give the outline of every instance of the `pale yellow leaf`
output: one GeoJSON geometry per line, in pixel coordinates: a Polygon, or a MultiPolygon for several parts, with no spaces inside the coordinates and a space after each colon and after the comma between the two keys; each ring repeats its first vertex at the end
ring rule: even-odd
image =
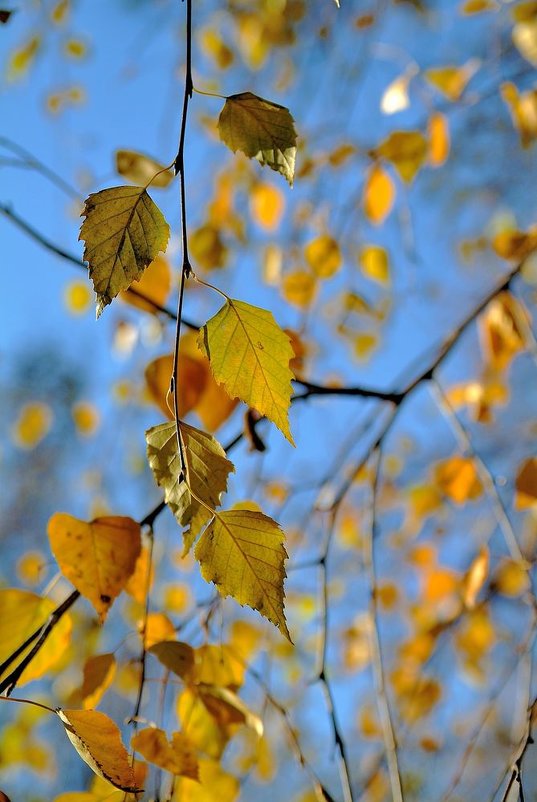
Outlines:
{"type": "Polygon", "coordinates": [[[214,582],[222,596],[231,595],[236,601],[254,608],[278,627],[282,633],[290,640],[284,613],[284,591],[283,586],[285,575],[284,562],[288,555],[283,544],[285,536],[275,521],[261,513],[247,510],[231,510],[217,514],[202,535],[196,547],[195,555],[200,563],[202,575],[208,581],[214,582]]]}
{"type": "Polygon", "coordinates": [[[247,157],[255,158],[261,163],[282,174],[292,187],[294,177],[296,150],[296,133],[293,119],[288,109],[272,102],[259,97],[249,92],[228,96],[218,121],[218,129],[221,140],[234,152],[240,149],[247,157]]]}
{"type": "Polygon", "coordinates": [[[81,227],[79,238],[85,242],[84,259],[89,263],[89,272],[97,297],[97,317],[119,292],[128,288],[133,281],[140,279],[145,269],[155,258],[160,251],[165,251],[169,237],[169,227],[161,212],[151,199],[144,187],[118,186],[92,194],[86,200],[83,215],[85,219],[81,227]]]}
{"type": "Polygon", "coordinates": [[[52,551],[64,575],[93,605],[99,615],[100,621],[104,620],[113,601],[125,586],[134,569],[141,547],[139,524],[127,517],[111,516],[98,518],[88,523],[65,513],[55,513],[48,522],[48,534],[52,551]]]}
{"type": "Polygon", "coordinates": [[[91,303],[92,298],[91,291],[86,283],[77,280],[69,282],[64,292],[64,303],[70,313],[74,315],[80,315],[86,312],[91,303]]]}
{"type": "Polygon", "coordinates": [[[139,152],[130,150],[117,150],[115,154],[115,164],[117,173],[136,185],[146,186],[150,182],[151,187],[160,188],[165,188],[173,181],[174,176],[170,169],[165,166],[151,157],[139,152]]]}
{"type": "Polygon", "coordinates": [[[382,95],[380,107],[382,112],[386,115],[390,115],[406,109],[409,105],[409,95],[408,97],[409,82],[412,75],[405,73],[391,82],[382,95]]]}
{"type": "Polygon", "coordinates": [[[137,792],[136,779],[126,750],[121,741],[121,734],[116,724],[109,718],[101,712],[90,710],[65,710],[57,709],[57,713],[64,726],[67,736],[81,757],[96,774],[104,778],[115,787],[128,792],[137,792]]]}
{"type": "Polygon", "coordinates": [[[202,526],[211,516],[211,512],[191,495],[189,487],[198,498],[211,509],[219,506],[222,493],[227,489],[227,480],[230,472],[234,471],[234,466],[226,457],[224,451],[218,441],[209,434],[183,423],[181,425],[181,437],[186,461],[187,473],[186,482],[181,473],[181,463],[176,434],[176,425],[174,421],[154,427],[146,432],[147,450],[149,463],[157,483],[164,491],[166,502],[182,527],[190,525],[190,532],[185,534],[185,554],[189,549],[202,526]]]}
{"type": "Polygon", "coordinates": [[[199,762],[199,783],[187,778],[181,778],[181,783],[176,786],[172,802],[235,802],[239,796],[240,786],[239,780],[224,770],[217,761],[201,758],[199,762]]]}
{"type": "Polygon", "coordinates": [[[463,578],[462,585],[462,596],[464,604],[467,609],[473,609],[476,604],[477,597],[487,578],[489,570],[490,558],[489,552],[486,546],[482,546],[463,578]]]}
{"type": "MultiPolygon", "coordinates": [[[[25,590],[13,589],[1,589],[0,594],[0,663],[2,663],[16,651],[30,635],[46,623],[55,606],[52,601],[25,590]]],[[[18,681],[19,686],[41,677],[61,659],[70,642],[72,626],[70,617],[67,613],[57,622],[46,641],[24,671],[18,681]]],[[[2,676],[6,676],[16,667],[32,648],[32,643],[7,667],[2,676]]]]}
{"type": "Polygon", "coordinates": [[[533,66],[537,67],[537,19],[516,23],[512,31],[512,35],[513,41],[522,56],[533,66]]]}
{"type": "Polygon", "coordinates": [[[293,376],[288,364],[294,355],[289,338],[276,323],[270,312],[237,300],[229,299],[214,317],[210,319],[200,331],[198,342],[200,348],[209,360],[215,380],[223,384],[231,398],[237,397],[271,420],[282,432],[293,445],[294,443],[289,427],[288,412],[292,390],[291,383],[293,376]]]}

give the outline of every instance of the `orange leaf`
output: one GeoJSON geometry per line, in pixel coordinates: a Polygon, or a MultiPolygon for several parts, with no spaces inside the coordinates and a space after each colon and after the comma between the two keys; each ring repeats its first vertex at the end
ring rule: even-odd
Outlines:
{"type": "Polygon", "coordinates": [[[455,456],[446,460],[439,462],[435,468],[435,478],[439,487],[450,500],[457,504],[463,504],[469,500],[474,500],[480,497],[483,491],[482,485],[478,477],[473,459],[465,457],[455,456]]]}
{"type": "Polygon", "coordinates": [[[533,507],[537,501],[537,457],[531,457],[523,462],[519,469],[516,479],[516,490],[515,505],[517,509],[524,509],[533,507]]]}
{"type": "Polygon", "coordinates": [[[368,172],[365,182],[363,193],[363,200],[364,212],[369,221],[377,226],[382,223],[388,215],[392,209],[395,197],[395,187],[393,182],[387,171],[386,172],[380,164],[375,163],[368,172]]]}
{"type": "Polygon", "coordinates": [[[113,601],[125,586],[135,567],[136,561],[140,553],[140,526],[129,517],[110,516],[98,518],[88,523],[64,513],[55,513],[49,521],[48,532],[51,548],[63,574],[94,606],[102,623],[113,601]]]}

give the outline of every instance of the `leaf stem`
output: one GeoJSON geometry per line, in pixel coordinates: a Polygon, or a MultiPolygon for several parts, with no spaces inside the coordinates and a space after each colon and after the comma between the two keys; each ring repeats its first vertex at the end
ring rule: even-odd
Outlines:
{"type": "Polygon", "coordinates": [[[0,700],[3,701],[19,703],[32,705],[43,709],[47,711],[56,715],[56,710],[46,705],[36,701],[22,698],[0,696],[0,700]]]}
{"type": "Polygon", "coordinates": [[[226,299],[226,301],[231,303],[231,298],[223,291],[214,285],[205,281],[201,279],[194,273],[192,273],[193,280],[202,285],[216,292],[226,299]]]}
{"type": "Polygon", "coordinates": [[[193,86],[193,91],[201,95],[218,98],[226,100],[229,98],[227,96],[216,93],[201,90],[193,86]]]}

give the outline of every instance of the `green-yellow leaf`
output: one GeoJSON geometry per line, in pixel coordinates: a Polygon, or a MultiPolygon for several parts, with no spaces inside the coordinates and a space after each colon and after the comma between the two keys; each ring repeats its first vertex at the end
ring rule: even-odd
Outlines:
{"type": "Polygon", "coordinates": [[[277,523],[264,514],[247,510],[228,510],[216,515],[202,535],[195,549],[195,557],[200,563],[202,575],[208,581],[213,581],[222,596],[231,596],[242,605],[247,605],[257,610],[280,629],[287,638],[291,641],[284,614],[284,580],[286,575],[284,565],[287,554],[283,544],[285,536],[277,523]]]}
{"type": "Polygon", "coordinates": [[[176,434],[176,425],[174,421],[156,426],[146,432],[147,450],[149,463],[157,483],[164,491],[166,501],[179,523],[183,527],[190,525],[190,529],[185,535],[185,553],[187,553],[201,528],[211,516],[209,510],[193,498],[189,489],[211,509],[219,505],[222,493],[227,489],[227,479],[230,472],[234,471],[234,466],[226,457],[224,450],[213,436],[181,422],[181,437],[187,466],[187,481],[181,478],[181,463],[176,434]]]}
{"type": "Polygon", "coordinates": [[[271,420],[294,446],[289,427],[288,414],[292,389],[291,382],[293,375],[288,364],[295,355],[288,336],[276,323],[270,312],[237,300],[229,299],[214,317],[210,319],[200,331],[198,342],[201,351],[208,357],[215,379],[222,384],[232,398],[237,397],[271,420]]]}
{"type": "Polygon", "coordinates": [[[292,187],[294,177],[296,150],[296,134],[293,117],[287,108],[259,97],[249,92],[228,96],[218,121],[220,139],[234,152],[240,149],[248,158],[255,158],[261,163],[282,174],[292,187]]]}
{"type": "Polygon", "coordinates": [[[92,194],[86,199],[83,215],[85,219],[81,227],[79,239],[85,241],[84,258],[89,264],[89,272],[97,297],[97,317],[119,292],[127,289],[134,280],[139,280],[145,269],[161,251],[165,251],[169,237],[169,226],[161,212],[143,187],[118,186],[92,194]]]}
{"type": "Polygon", "coordinates": [[[125,586],[135,567],[141,548],[140,525],[129,517],[109,516],[98,518],[88,523],[65,513],[55,513],[49,521],[48,532],[51,548],[63,574],[92,604],[103,622],[112,603],[125,586]]]}
{"type": "Polygon", "coordinates": [[[121,740],[120,732],[116,724],[103,713],[92,710],[65,710],[57,709],[57,713],[64,726],[67,736],[81,757],[97,775],[105,779],[117,788],[129,792],[137,792],[141,790],[136,787],[136,782],[132,767],[129,762],[129,756],[121,740]]]}
{"type": "Polygon", "coordinates": [[[393,164],[403,181],[410,183],[426,159],[428,151],[428,144],[426,138],[421,131],[394,131],[376,148],[376,154],[388,160],[393,164]]]}

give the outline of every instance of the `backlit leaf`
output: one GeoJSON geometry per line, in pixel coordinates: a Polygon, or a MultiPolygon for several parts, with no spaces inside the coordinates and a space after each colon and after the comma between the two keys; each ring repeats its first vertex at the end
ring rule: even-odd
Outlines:
{"type": "Polygon", "coordinates": [[[80,692],[84,709],[92,709],[96,707],[106,691],[112,683],[114,678],[116,667],[116,663],[114,655],[109,653],[89,657],[84,666],[83,673],[83,681],[80,692]]]}
{"type": "Polygon", "coordinates": [[[517,23],[513,28],[512,35],[513,42],[523,57],[533,66],[537,66],[537,19],[517,23]]]}
{"type": "Polygon", "coordinates": [[[195,750],[193,745],[184,734],[177,732],[173,733],[171,742],[169,742],[165,732],[161,729],[151,727],[142,730],[132,737],[131,744],[132,748],[143,756],[146,760],[175,775],[189,777],[194,780],[198,780],[198,765],[195,750]]]}
{"type": "Polygon", "coordinates": [[[363,195],[363,201],[364,213],[370,222],[377,225],[381,224],[390,212],[392,208],[395,196],[395,188],[392,179],[379,163],[375,163],[370,169],[367,174],[364,186],[363,195]]]}
{"type": "Polygon", "coordinates": [[[53,414],[51,408],[43,402],[36,401],[25,404],[20,411],[18,418],[12,428],[12,436],[15,443],[19,448],[28,449],[33,449],[46,437],[52,425],[53,419],[53,414]]]}
{"type": "Polygon", "coordinates": [[[296,133],[293,119],[288,109],[272,102],[259,97],[249,92],[228,96],[218,121],[220,139],[234,152],[240,149],[247,157],[255,158],[261,163],[282,174],[292,187],[294,177],[296,150],[296,133]]]}
{"type": "Polygon", "coordinates": [[[159,253],[149,265],[140,279],[133,282],[130,289],[142,294],[146,298],[141,298],[133,292],[124,291],[119,294],[122,300],[130,305],[148,312],[153,313],[157,311],[151,302],[152,301],[161,306],[165,304],[172,286],[172,276],[170,266],[167,259],[159,253]]]}
{"type": "Polygon", "coordinates": [[[380,107],[382,112],[387,115],[393,114],[408,108],[409,104],[409,95],[408,97],[409,82],[412,76],[411,74],[405,73],[391,82],[382,95],[380,107]]]}
{"type": "Polygon", "coordinates": [[[306,309],[311,305],[315,298],[317,290],[317,282],[315,277],[309,271],[303,270],[295,270],[285,275],[282,284],[282,294],[286,301],[302,309],[306,309]]]}
{"type": "Polygon", "coordinates": [[[437,167],[441,166],[446,160],[448,156],[450,147],[450,140],[448,122],[446,116],[439,112],[436,112],[430,115],[428,126],[429,148],[429,162],[432,166],[437,167]]]}
{"type": "Polygon", "coordinates": [[[337,241],[331,236],[324,234],[307,243],[304,249],[304,254],[306,261],[316,276],[323,279],[329,278],[339,271],[342,263],[342,255],[337,241]]]}
{"type": "MultiPolygon", "coordinates": [[[[0,594],[0,663],[4,662],[34,631],[45,624],[55,607],[52,601],[25,590],[15,589],[1,589],[0,594]]],[[[18,686],[27,683],[44,675],[63,655],[70,641],[72,625],[70,615],[64,615],[57,623],[45,643],[23,672],[18,682],[18,686]]],[[[11,663],[2,676],[7,675],[18,665],[31,648],[30,645],[11,663]]]]}
{"type": "Polygon", "coordinates": [[[162,641],[152,645],[149,651],[169,670],[184,679],[191,679],[195,660],[195,652],[193,648],[185,643],[177,641],[162,641]]]}
{"type": "Polygon", "coordinates": [[[426,139],[420,131],[394,131],[376,148],[376,153],[393,164],[403,181],[410,183],[426,159],[428,147],[426,139]]]}
{"type": "Polygon", "coordinates": [[[284,613],[284,593],[283,584],[285,576],[284,561],[288,557],[283,544],[285,536],[275,521],[261,513],[247,510],[231,510],[217,514],[203,533],[196,547],[195,555],[200,563],[202,575],[208,581],[214,582],[222,596],[230,595],[238,602],[256,609],[278,627],[282,633],[290,640],[284,613]]]}
{"type": "Polygon", "coordinates": [[[443,67],[433,68],[426,70],[424,74],[427,80],[449,100],[453,102],[457,101],[461,96],[467,84],[475,73],[479,65],[477,61],[472,60],[460,67],[451,65],[443,67]]]}
{"type": "Polygon", "coordinates": [[[139,629],[144,642],[145,647],[149,650],[154,645],[163,641],[170,640],[175,637],[175,629],[173,624],[169,617],[164,613],[160,612],[150,612],[147,617],[139,622],[139,629]]]}
{"type": "Polygon", "coordinates": [[[390,273],[388,255],[385,249],[379,246],[371,245],[367,245],[360,250],[359,259],[362,271],[365,276],[381,284],[386,285],[390,285],[390,273]]]}
{"type": "Polygon", "coordinates": [[[97,297],[97,317],[104,309],[120,291],[127,289],[134,280],[139,280],[145,269],[155,258],[160,251],[166,251],[169,235],[169,227],[164,217],[143,187],[118,186],[92,194],[86,199],[83,215],[85,219],[81,227],[79,238],[85,242],[84,259],[89,263],[89,272],[97,297]]]}
{"type": "Polygon", "coordinates": [[[462,595],[464,604],[467,609],[474,609],[478,595],[486,580],[488,575],[490,559],[488,550],[486,546],[482,546],[463,578],[462,587],[462,595]]]}
{"type": "Polygon", "coordinates": [[[201,758],[199,762],[199,783],[187,778],[182,778],[180,786],[176,786],[172,802],[216,802],[235,802],[239,795],[240,789],[240,784],[238,779],[224,770],[217,761],[201,758]]]}
{"type": "Polygon", "coordinates": [[[270,312],[237,300],[229,299],[214,317],[209,320],[201,330],[198,341],[199,347],[209,360],[215,379],[223,384],[230,397],[237,397],[274,422],[290,442],[294,444],[289,427],[288,414],[292,389],[291,385],[292,373],[288,365],[294,355],[289,338],[278,326],[270,312]]]}
{"type": "Polygon", "coordinates": [[[228,255],[228,250],[222,238],[220,228],[212,223],[207,223],[194,230],[189,237],[189,248],[190,254],[196,264],[204,269],[208,271],[225,267],[228,255]]]}
{"type": "Polygon", "coordinates": [[[117,788],[130,792],[139,791],[127,752],[121,741],[121,735],[117,726],[112,720],[102,713],[94,710],[65,710],[57,709],[57,713],[64,726],[67,736],[81,757],[97,775],[101,776],[117,788]]]}
{"type": "Polygon", "coordinates": [[[268,231],[274,231],[278,226],[281,220],[285,205],[285,200],[282,192],[276,187],[271,184],[265,183],[256,183],[252,189],[250,197],[250,212],[253,219],[264,229],[268,231]]]}
{"type": "Polygon", "coordinates": [[[512,82],[504,82],[500,87],[501,96],[508,107],[513,121],[514,126],[518,129],[522,147],[529,147],[537,137],[537,90],[533,89],[520,93],[517,87],[512,82]]]}
{"type": "Polygon", "coordinates": [[[221,495],[227,488],[228,474],[234,470],[233,464],[226,458],[225,453],[218,441],[209,434],[183,423],[181,425],[181,433],[187,469],[187,481],[181,478],[181,465],[176,434],[176,425],[174,421],[154,427],[146,432],[148,460],[157,484],[164,490],[165,500],[181,526],[190,525],[190,531],[185,537],[185,554],[202,526],[211,517],[211,513],[201,504],[192,497],[189,488],[212,510],[220,504],[221,495]]]}
{"type": "Polygon", "coordinates": [[[503,560],[494,576],[494,585],[498,592],[508,597],[517,597],[527,591],[531,586],[531,582],[528,570],[531,566],[522,562],[509,559],[503,560]]]}
{"type": "Polygon", "coordinates": [[[224,727],[220,726],[205,705],[197,692],[197,688],[193,687],[187,687],[177,698],[177,715],[185,734],[196,746],[201,752],[216,759],[220,758],[227,743],[237,725],[224,727]]]}
{"type": "Polygon", "coordinates": [[[125,150],[117,150],[115,154],[115,164],[117,173],[125,178],[133,184],[145,186],[150,182],[152,187],[159,188],[165,188],[173,181],[174,177],[173,173],[162,164],[150,157],[137,151],[125,150]]]}
{"type": "Polygon", "coordinates": [[[104,620],[113,601],[125,586],[134,569],[141,548],[139,524],[127,517],[111,516],[98,518],[88,523],[65,513],[55,513],[49,521],[48,532],[51,548],[63,574],[93,605],[99,615],[100,621],[104,620]]]}
{"type": "Polygon", "coordinates": [[[479,498],[482,494],[483,488],[478,476],[474,461],[470,458],[459,456],[455,456],[437,463],[434,473],[436,481],[439,487],[450,500],[457,504],[463,504],[467,501],[479,498]]]}

